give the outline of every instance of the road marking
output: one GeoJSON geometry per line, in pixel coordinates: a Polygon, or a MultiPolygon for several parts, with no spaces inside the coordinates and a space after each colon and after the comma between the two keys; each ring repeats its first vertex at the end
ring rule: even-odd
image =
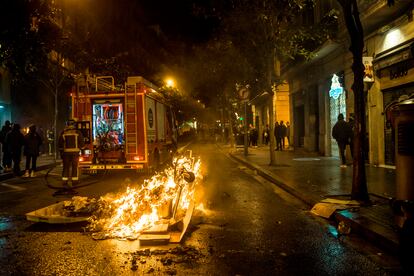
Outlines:
{"type": "MultiPolygon", "coordinates": [[[[22,191],[27,189],[19,186],[18,186],[5,183],[0,183],[0,185],[1,185],[8,188],[12,189],[16,191],[22,191]]],[[[14,192],[12,191],[2,191],[4,192],[0,192],[0,194],[3,193],[14,192]]]]}

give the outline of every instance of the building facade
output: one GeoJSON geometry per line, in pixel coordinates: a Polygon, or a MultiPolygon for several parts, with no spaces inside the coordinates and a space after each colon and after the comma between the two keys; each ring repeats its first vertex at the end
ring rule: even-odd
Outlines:
{"type": "MultiPolygon", "coordinates": [[[[267,92],[256,98],[249,106],[251,106],[249,111],[253,116],[252,125],[258,130],[259,134],[259,139],[260,143],[264,143],[264,138],[263,133],[266,128],[270,123],[270,110],[269,105],[271,101],[273,108],[273,122],[278,122],[283,121],[285,125],[286,123],[291,121],[290,103],[290,99],[289,86],[287,82],[273,88],[273,94],[267,92]]],[[[286,141],[286,146],[290,146],[286,141]]]]}
{"type": "MultiPolygon", "coordinates": [[[[388,166],[394,166],[394,144],[393,137],[394,131],[390,119],[392,107],[401,100],[413,97],[414,87],[414,66],[413,57],[414,23],[412,19],[413,6],[411,1],[400,1],[390,8],[386,0],[382,1],[359,1],[360,17],[364,27],[365,40],[364,59],[366,63],[366,76],[365,80],[367,135],[366,146],[368,150],[366,157],[367,161],[373,165],[388,166]]],[[[333,41],[326,41],[315,53],[315,57],[310,61],[294,67],[285,72],[285,78],[289,80],[290,92],[290,100],[294,146],[326,156],[338,156],[337,146],[331,135],[331,131],[339,113],[343,114],[346,120],[353,116],[354,110],[354,100],[352,88],[353,74],[351,70],[352,56],[348,49],[350,44],[347,31],[341,19],[337,38],[333,41]]],[[[331,8],[342,10],[336,3],[331,1],[331,8]]],[[[322,12],[315,10],[315,18],[322,12]]],[[[328,9],[326,5],[322,7],[317,5],[321,9],[328,9]]]]}
{"type": "Polygon", "coordinates": [[[3,126],[5,121],[8,120],[12,122],[11,113],[12,113],[11,106],[10,82],[10,77],[8,72],[5,68],[1,67],[0,68],[0,127],[3,126]]]}

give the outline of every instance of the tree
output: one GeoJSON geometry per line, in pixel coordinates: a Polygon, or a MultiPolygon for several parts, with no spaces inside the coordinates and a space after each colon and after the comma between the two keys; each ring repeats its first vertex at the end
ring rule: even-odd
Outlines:
{"type": "MultiPolygon", "coordinates": [[[[354,80],[352,87],[351,87],[354,93],[354,105],[355,115],[354,122],[355,126],[354,129],[353,164],[353,173],[351,198],[357,200],[368,202],[369,201],[369,197],[366,178],[365,163],[365,157],[366,150],[364,142],[366,137],[365,104],[364,81],[363,83],[364,73],[364,66],[362,61],[364,45],[364,36],[363,27],[360,20],[358,5],[356,0],[338,0],[339,4],[341,5],[346,26],[350,39],[350,46],[349,50],[352,52],[353,58],[352,68],[354,80]]],[[[391,6],[394,4],[394,0],[388,0],[388,5],[391,6]]]]}
{"type": "Polygon", "coordinates": [[[354,153],[353,164],[353,171],[352,190],[351,197],[356,200],[367,201],[369,200],[366,178],[365,165],[365,158],[364,158],[366,150],[364,144],[366,132],[365,111],[365,99],[363,77],[364,79],[364,66],[362,60],[364,44],[364,39],[363,28],[359,16],[358,6],[356,0],[338,0],[342,8],[346,26],[348,30],[351,39],[349,48],[353,55],[353,61],[352,68],[354,80],[352,87],[351,87],[354,93],[354,108],[355,112],[354,125],[354,145],[352,149],[354,153]]]}
{"type": "Polygon", "coordinates": [[[181,91],[174,87],[162,86],[159,91],[162,93],[168,102],[174,109],[176,113],[176,117],[179,124],[184,123],[182,122],[193,120],[193,118],[197,118],[199,121],[204,115],[204,108],[202,104],[196,100],[191,96],[181,91]]]}
{"type": "Polygon", "coordinates": [[[31,1],[25,0],[8,0],[2,1],[0,19],[0,65],[5,66],[11,74],[13,82],[22,82],[27,81],[30,76],[39,70],[40,67],[47,61],[47,57],[51,47],[50,38],[57,35],[56,28],[51,24],[48,18],[51,12],[47,1],[35,0],[31,1]]]}
{"type": "MultiPolygon", "coordinates": [[[[276,1],[266,1],[241,0],[239,1],[233,1],[233,8],[228,14],[225,24],[225,29],[234,44],[255,70],[254,78],[259,81],[251,83],[252,90],[260,93],[266,91],[273,95],[273,86],[277,86],[284,81],[280,78],[280,61],[286,60],[305,59],[310,57],[313,50],[323,42],[328,37],[332,35],[332,27],[336,25],[335,14],[329,14],[322,20],[321,25],[309,26],[305,26],[300,24],[301,15],[308,10],[312,11],[314,1],[306,0],[276,1]],[[300,26],[294,28],[291,26],[300,26]]],[[[274,151],[275,145],[274,136],[270,135],[270,164],[274,165],[276,160],[274,151]]],[[[269,108],[270,114],[273,114],[273,96],[269,99],[269,108]]],[[[274,124],[272,115],[270,118],[270,131],[273,133],[274,124]]]]}

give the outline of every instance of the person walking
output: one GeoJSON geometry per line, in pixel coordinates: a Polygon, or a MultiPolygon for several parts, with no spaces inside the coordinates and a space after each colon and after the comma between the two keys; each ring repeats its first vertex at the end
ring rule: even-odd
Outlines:
{"type": "Polygon", "coordinates": [[[281,139],[280,126],[278,122],[276,122],[275,125],[274,130],[274,134],[276,141],[276,149],[275,149],[276,151],[281,150],[281,139]]]}
{"type": "Polygon", "coordinates": [[[253,127],[251,131],[252,131],[252,145],[253,147],[257,147],[258,135],[258,131],[256,127],[253,127]]]}
{"type": "Polygon", "coordinates": [[[288,143],[288,147],[290,147],[291,143],[290,142],[290,124],[287,120],[286,125],[286,135],[288,143]]]}
{"type": "Polygon", "coordinates": [[[5,123],[0,132],[0,142],[2,145],[2,153],[3,151],[2,165],[5,172],[10,171],[11,169],[12,162],[12,158],[10,150],[6,142],[6,138],[7,134],[12,130],[11,124],[9,120],[6,120],[5,123]]]}
{"type": "Polygon", "coordinates": [[[284,120],[280,121],[280,133],[281,145],[281,149],[282,151],[285,147],[285,139],[287,131],[286,126],[283,121],[284,120]]]}
{"type": "Polygon", "coordinates": [[[20,176],[20,165],[22,150],[22,148],[24,144],[24,136],[21,132],[20,129],[20,125],[15,123],[16,124],[13,124],[12,130],[7,134],[5,140],[11,154],[12,159],[13,163],[13,171],[16,176],[20,176]]]}
{"type": "Polygon", "coordinates": [[[354,124],[354,120],[353,116],[350,116],[348,122],[349,128],[350,126],[351,134],[349,138],[349,143],[351,156],[353,159],[353,140],[354,124]]]}
{"type": "Polygon", "coordinates": [[[269,125],[266,125],[265,129],[263,130],[262,139],[263,143],[266,145],[268,145],[270,137],[270,132],[269,125]]]}
{"type": "Polygon", "coordinates": [[[346,146],[349,142],[349,140],[352,135],[352,131],[348,123],[344,121],[344,117],[343,114],[339,114],[337,123],[334,126],[332,130],[332,135],[333,137],[337,142],[339,150],[340,157],[341,159],[341,163],[340,167],[342,168],[346,168],[347,167],[346,162],[345,152],[346,146]]]}
{"type": "Polygon", "coordinates": [[[42,144],[43,140],[41,136],[36,131],[36,126],[32,124],[29,128],[29,132],[25,135],[24,152],[25,157],[26,155],[26,161],[25,172],[24,177],[35,177],[37,156],[38,157],[39,156],[40,148],[42,144]]]}
{"type": "Polygon", "coordinates": [[[62,179],[64,183],[64,187],[68,188],[72,186],[76,186],[79,181],[79,170],[78,172],[79,154],[81,149],[84,145],[84,140],[81,132],[75,128],[75,120],[69,120],[65,128],[60,135],[58,141],[58,145],[61,157],[63,161],[62,179]]]}

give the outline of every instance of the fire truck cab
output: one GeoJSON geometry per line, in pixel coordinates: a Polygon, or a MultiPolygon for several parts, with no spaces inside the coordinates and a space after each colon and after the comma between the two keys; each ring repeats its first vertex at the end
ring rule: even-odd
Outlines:
{"type": "Polygon", "coordinates": [[[176,149],[177,145],[177,130],[175,118],[172,108],[167,104],[165,99],[156,86],[142,77],[128,77],[124,86],[115,86],[113,77],[106,76],[100,77],[93,77],[86,75],[78,78],[71,95],[72,118],[77,121],[77,128],[84,134],[86,147],[81,152],[79,165],[81,169],[93,171],[101,170],[128,169],[138,170],[155,169],[167,160],[176,149]]]}

